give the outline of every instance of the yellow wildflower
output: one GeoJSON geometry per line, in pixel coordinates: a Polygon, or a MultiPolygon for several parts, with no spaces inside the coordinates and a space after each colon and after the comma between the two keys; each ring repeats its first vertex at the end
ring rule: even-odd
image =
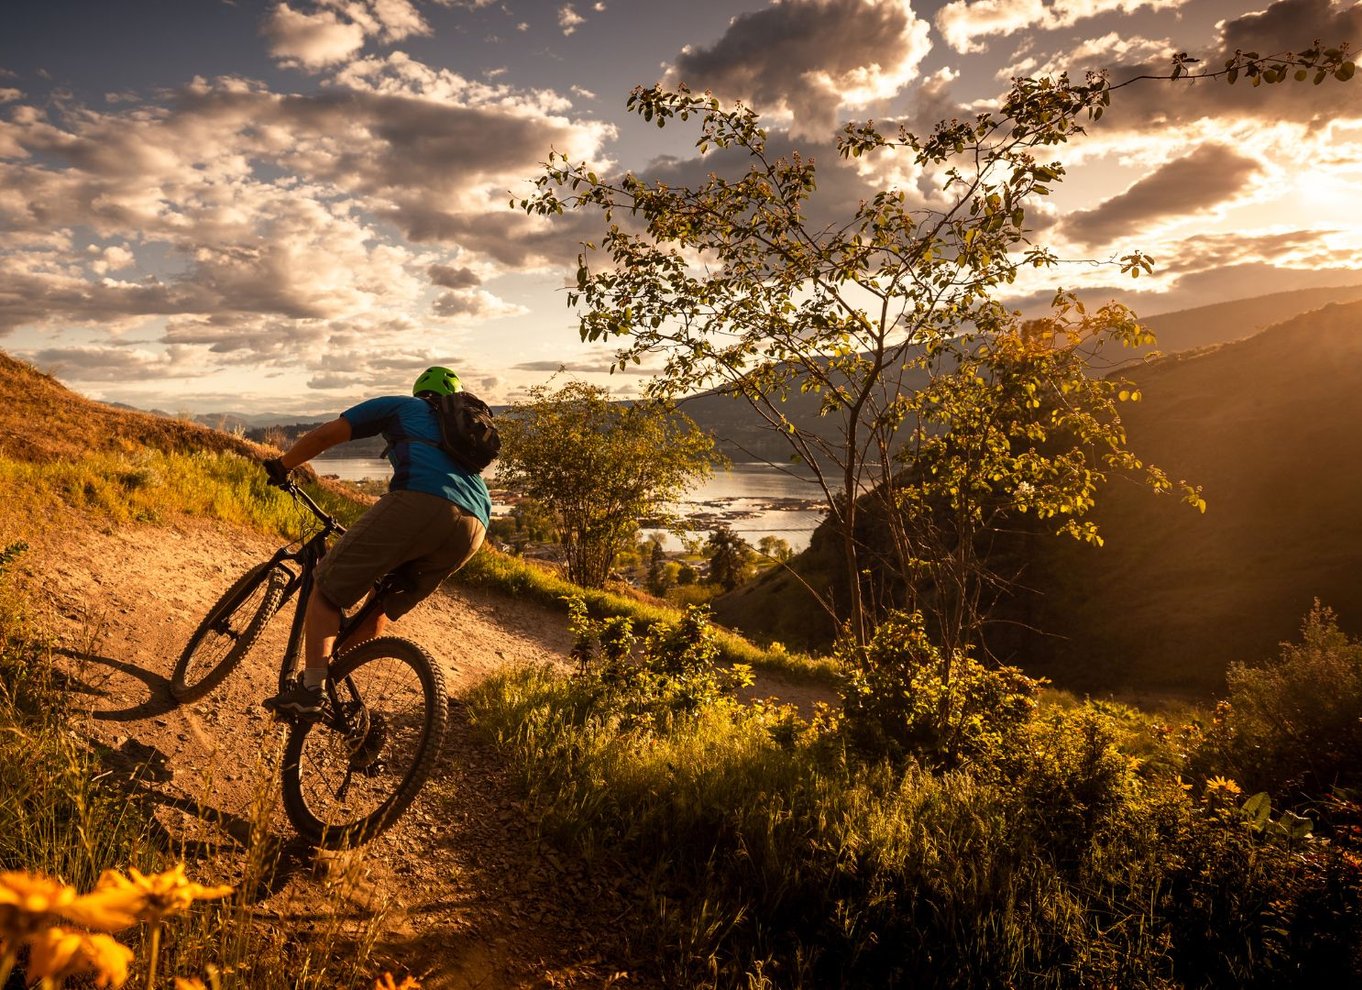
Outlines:
{"type": "Polygon", "coordinates": [[[385,972],[382,977],[375,981],[374,990],[419,990],[420,983],[410,976],[405,976],[400,983],[396,983],[390,972],[385,972]]]}
{"type": "Polygon", "coordinates": [[[160,874],[144,875],[135,868],[129,868],[127,878],[112,870],[106,870],[102,875],[93,893],[110,895],[116,893],[127,898],[123,903],[131,907],[142,920],[157,921],[166,915],[186,911],[195,901],[215,899],[230,895],[234,889],[230,886],[206,887],[193,882],[186,877],[182,863],[160,874]]]}
{"type": "Polygon", "coordinates": [[[1206,783],[1205,792],[1207,799],[1227,799],[1242,793],[1241,787],[1232,779],[1216,776],[1209,779],[1206,783]]]}
{"type": "Polygon", "coordinates": [[[16,871],[0,874],[0,934],[20,938],[26,934],[64,921],[103,931],[116,931],[135,923],[144,898],[135,889],[106,887],[80,896],[71,886],[44,876],[16,871]]]}
{"type": "Polygon", "coordinates": [[[175,990],[207,990],[205,984],[197,978],[186,979],[178,976],[174,980],[174,984],[175,990]]]}
{"type": "Polygon", "coordinates": [[[91,975],[97,987],[121,987],[127,980],[134,953],[107,935],[72,931],[59,927],[51,927],[30,936],[27,973],[30,980],[49,978],[56,983],[75,975],[91,975]]]}
{"type": "Polygon", "coordinates": [[[21,871],[0,872],[0,937],[18,939],[52,924],[61,917],[62,909],[69,906],[77,897],[75,889],[50,878],[21,871]]]}

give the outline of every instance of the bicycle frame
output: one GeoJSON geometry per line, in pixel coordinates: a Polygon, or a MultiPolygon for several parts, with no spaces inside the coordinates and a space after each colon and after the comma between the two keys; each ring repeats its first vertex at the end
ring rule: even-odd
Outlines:
{"type": "MultiPolygon", "coordinates": [[[[279,549],[270,560],[269,566],[282,566],[291,576],[285,588],[281,608],[296,594],[298,598],[279,675],[279,690],[284,690],[299,668],[308,603],[315,585],[315,569],[326,551],[326,540],[332,535],[343,535],[346,529],[320,507],[303,489],[290,481],[283,489],[309,510],[323,527],[294,551],[287,546],[279,549]]],[[[374,591],[352,616],[343,616],[333,647],[333,657],[340,652],[342,646],[348,639],[382,603],[382,595],[388,586],[389,580],[386,576],[376,583],[374,591]]],[[[332,681],[328,679],[326,687],[336,721],[334,727],[340,732],[349,732],[350,728],[343,704],[332,681]]],[[[360,702],[358,691],[347,677],[347,688],[354,702],[360,702]]]]}

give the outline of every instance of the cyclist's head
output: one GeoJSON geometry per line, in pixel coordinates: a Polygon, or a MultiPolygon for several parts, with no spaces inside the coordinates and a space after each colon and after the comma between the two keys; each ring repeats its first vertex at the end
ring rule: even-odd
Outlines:
{"type": "Polygon", "coordinates": [[[413,386],[412,394],[418,396],[424,392],[433,393],[439,395],[449,395],[462,391],[462,386],[458,377],[452,370],[444,367],[435,366],[427,369],[417,378],[413,386]]]}

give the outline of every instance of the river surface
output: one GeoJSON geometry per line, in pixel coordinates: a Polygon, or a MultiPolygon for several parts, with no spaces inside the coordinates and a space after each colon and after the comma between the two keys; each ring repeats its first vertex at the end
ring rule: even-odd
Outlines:
{"type": "MultiPolygon", "coordinates": [[[[672,509],[689,521],[688,529],[693,535],[705,536],[723,521],[755,547],[764,536],[776,536],[798,551],[807,547],[812,533],[825,514],[821,506],[821,492],[810,476],[792,473],[764,464],[734,464],[729,470],[717,472],[702,486],[692,491],[672,509]]],[[[387,461],[367,458],[320,458],[312,464],[319,474],[333,474],[350,481],[386,480],[391,472],[387,461]]],[[[663,533],[666,549],[681,550],[680,539],[663,533]]],[[[495,474],[487,480],[495,487],[495,474]]],[[[645,528],[645,535],[656,532],[645,528]]]]}

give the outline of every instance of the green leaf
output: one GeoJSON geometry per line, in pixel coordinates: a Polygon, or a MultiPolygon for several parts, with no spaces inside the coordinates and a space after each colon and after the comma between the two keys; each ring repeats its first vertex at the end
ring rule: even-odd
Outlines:
{"type": "Polygon", "coordinates": [[[1271,813],[1271,798],[1266,792],[1260,792],[1248,798],[1242,806],[1242,811],[1253,823],[1260,826],[1266,823],[1271,813]]]}

